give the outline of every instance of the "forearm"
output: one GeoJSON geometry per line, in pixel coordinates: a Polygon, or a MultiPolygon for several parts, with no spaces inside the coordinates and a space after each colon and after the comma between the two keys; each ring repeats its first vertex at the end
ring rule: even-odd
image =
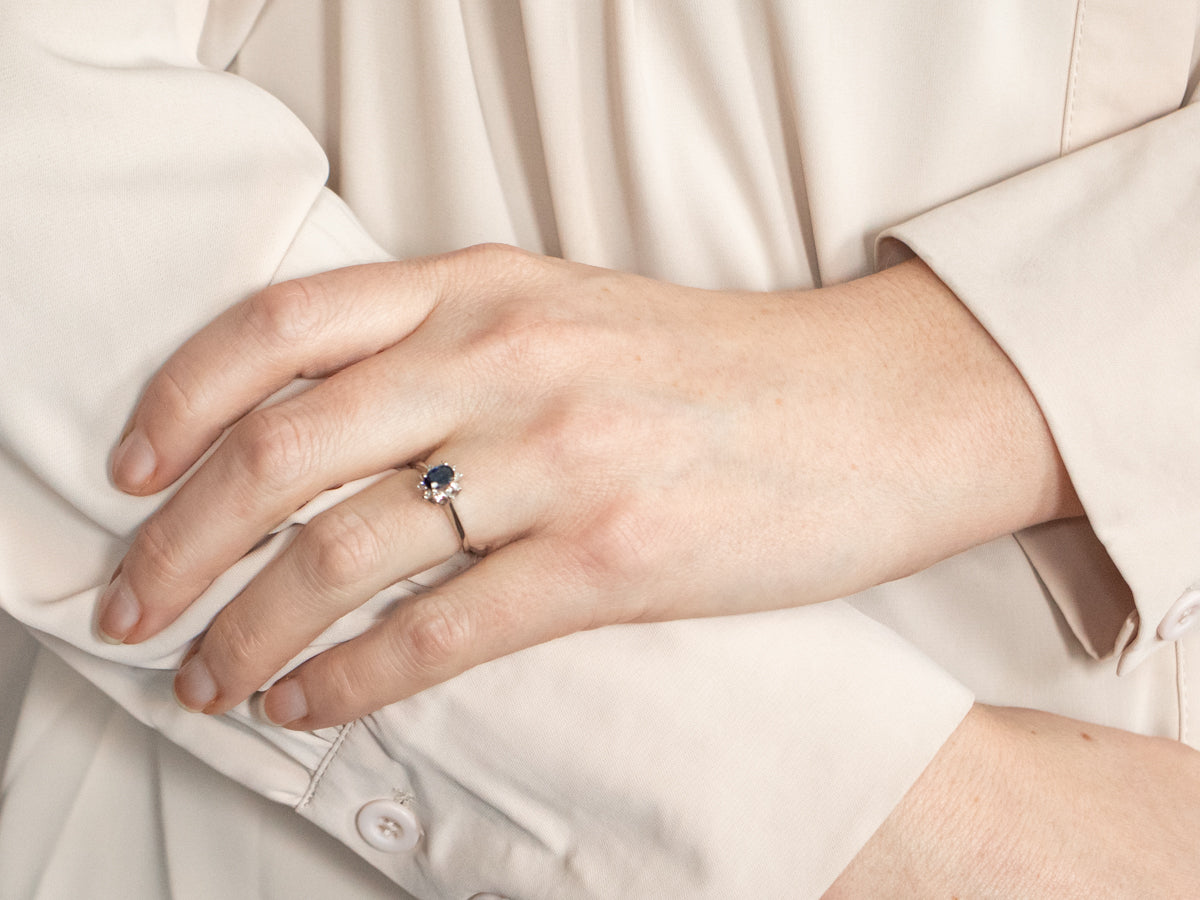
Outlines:
{"type": "Polygon", "coordinates": [[[914,517],[930,511],[929,528],[945,525],[942,539],[963,549],[1040,522],[1082,514],[1082,509],[1041,410],[1019,370],[956,295],[920,259],[913,259],[867,277],[821,291],[819,297],[829,296],[834,333],[844,333],[846,375],[856,390],[874,389],[883,403],[872,431],[896,443],[892,449],[901,464],[895,475],[895,484],[910,487],[914,517]],[[869,385],[854,383],[864,373],[877,378],[869,385]]]}
{"type": "Polygon", "coordinates": [[[1086,898],[1101,896],[1120,898],[1193,896],[1200,880],[1192,839],[1200,822],[1200,753],[1174,741],[1146,737],[1032,710],[976,705],[893,813],[828,892],[825,900],[923,896],[970,896],[1086,898]]]}
{"type": "MultiPolygon", "coordinates": [[[[915,572],[950,556],[1037,523],[1082,514],[1079,501],[1039,407],[1019,371],[973,315],[921,260],[910,260],[870,276],[793,297],[794,311],[772,368],[789,415],[785,431],[761,451],[804,475],[791,480],[800,490],[779,490],[777,518],[785,524],[810,502],[820,510],[811,514],[822,522],[822,531],[802,530],[806,542],[852,540],[860,550],[841,565],[821,570],[825,583],[806,580],[813,567],[796,568],[796,595],[821,599],[845,595],[915,572]]],[[[774,345],[767,339],[760,352],[768,355],[774,345]]]]}
{"type": "Polygon", "coordinates": [[[1200,335],[1195,299],[1200,288],[1200,221],[1194,213],[1200,200],[1200,105],[1193,103],[1131,130],[933,209],[886,232],[878,248],[884,265],[915,252],[949,285],[1015,363],[1040,405],[1088,518],[1074,526],[1078,540],[1053,542],[1030,555],[1085,648],[1098,658],[1117,652],[1126,672],[1182,634],[1178,626],[1197,576],[1193,539],[1200,525],[1200,508],[1192,500],[1200,486],[1200,451],[1194,426],[1198,369],[1194,348],[1200,335]],[[1093,545],[1090,554],[1072,560],[1060,548],[1065,543],[1093,545]]]}

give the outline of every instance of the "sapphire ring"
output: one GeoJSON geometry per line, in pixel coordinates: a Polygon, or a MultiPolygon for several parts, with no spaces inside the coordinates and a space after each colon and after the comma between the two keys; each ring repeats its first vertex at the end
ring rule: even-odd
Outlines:
{"type": "Polygon", "coordinates": [[[462,474],[446,462],[431,467],[419,462],[413,466],[422,473],[419,484],[425,500],[445,509],[448,517],[459,539],[463,552],[477,555],[481,552],[472,548],[466,536],[465,531],[453,504],[453,498],[460,493],[462,474]]]}

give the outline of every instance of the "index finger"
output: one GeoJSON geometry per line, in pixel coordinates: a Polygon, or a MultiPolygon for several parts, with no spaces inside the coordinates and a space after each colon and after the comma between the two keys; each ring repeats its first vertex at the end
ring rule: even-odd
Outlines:
{"type": "Polygon", "coordinates": [[[408,264],[384,263],[350,267],[275,285],[232,307],[187,341],[151,379],[112,458],[112,477],[118,489],[141,496],[161,490],[183,474],[230,425],[296,377],[319,377],[361,360],[402,339],[420,323],[438,300],[428,277],[420,277],[419,261],[408,264]]]}

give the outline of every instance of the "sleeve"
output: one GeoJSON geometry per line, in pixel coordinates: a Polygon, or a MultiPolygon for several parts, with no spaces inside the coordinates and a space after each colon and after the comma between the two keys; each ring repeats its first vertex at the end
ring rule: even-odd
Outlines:
{"type": "MultiPolygon", "coordinates": [[[[304,735],[271,728],[245,707],[219,719],[187,714],[173,700],[169,681],[183,649],[222,605],[334,494],[318,498],[220,579],[173,627],[145,645],[112,648],[91,630],[94,602],[137,526],[162,500],[123,497],[107,483],[107,455],[148,376],[181,341],[222,309],[275,279],[386,257],[324,184],[326,163],[315,141],[279,101],[223,70],[254,17],[253,5],[195,0],[12,0],[0,8],[0,161],[7,174],[0,214],[0,342],[6,365],[0,395],[0,605],[44,643],[138,718],[233,779],[299,811],[418,897],[458,899],[480,888],[527,898],[819,896],[900,800],[968,709],[969,693],[895,634],[843,604],[726,619],[613,628],[573,636],[502,659],[344,728],[304,735]]],[[[436,572],[394,588],[333,627],[325,642],[359,632],[392,603],[439,577],[436,572]]]]}
{"type": "Polygon", "coordinates": [[[921,257],[962,300],[1009,355],[1036,396],[1088,516],[1031,529],[1018,536],[1083,645],[1095,656],[1119,654],[1119,672],[1129,671],[1157,648],[1183,636],[1200,604],[1200,435],[1195,423],[1200,400],[1200,103],[1196,102],[1194,61],[1191,99],[1175,111],[916,217],[886,231],[877,249],[884,266],[912,252],[921,257]]]}

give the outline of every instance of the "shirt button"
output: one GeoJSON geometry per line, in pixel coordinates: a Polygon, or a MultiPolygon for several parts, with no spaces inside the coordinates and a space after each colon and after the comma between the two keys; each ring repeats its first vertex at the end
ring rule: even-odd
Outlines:
{"type": "Polygon", "coordinates": [[[383,852],[395,853],[410,851],[418,844],[422,833],[419,820],[413,811],[402,804],[390,799],[380,799],[369,802],[360,809],[355,820],[358,833],[369,845],[383,852]]]}
{"type": "Polygon", "coordinates": [[[1179,639],[1200,621],[1200,589],[1193,588],[1188,590],[1177,600],[1164,617],[1158,628],[1158,636],[1165,641],[1175,641],[1179,639]]]}
{"type": "Polygon", "coordinates": [[[471,896],[468,900],[508,900],[505,898],[500,895],[492,893],[478,893],[471,896]]]}

